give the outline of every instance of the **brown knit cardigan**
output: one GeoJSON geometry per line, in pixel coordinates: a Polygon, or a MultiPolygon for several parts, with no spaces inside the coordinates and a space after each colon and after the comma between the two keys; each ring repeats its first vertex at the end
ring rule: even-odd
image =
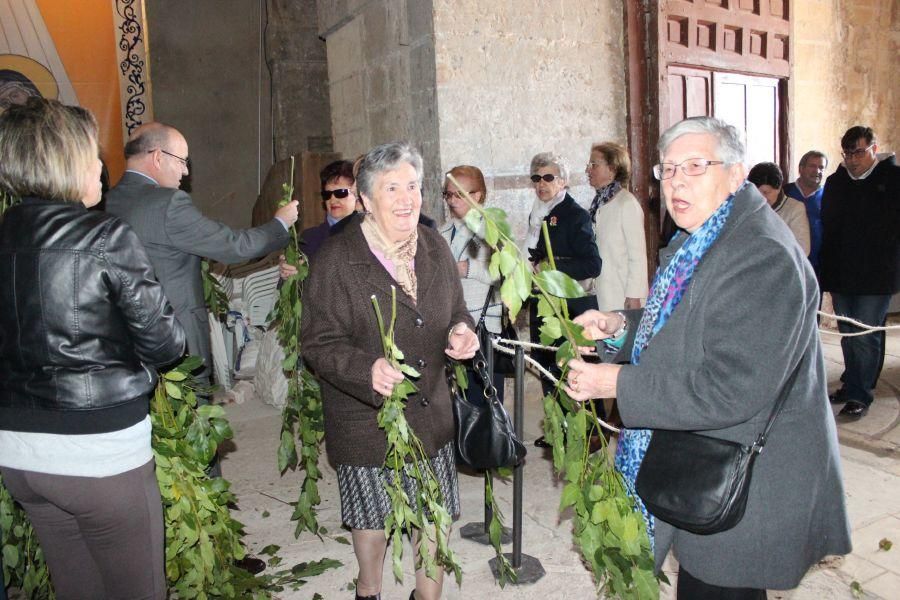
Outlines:
{"type": "Polygon", "coordinates": [[[419,225],[415,270],[418,282],[418,303],[406,296],[371,251],[356,220],[326,242],[312,259],[309,278],[305,284],[301,328],[302,355],[305,362],[314,372],[322,387],[327,452],[332,463],[359,466],[381,466],[386,450],[385,432],[377,427],[376,416],[384,399],[372,390],[371,366],[383,353],[371,296],[377,297],[387,328],[390,317],[392,284],[397,288],[397,317],[395,327],[395,342],[405,356],[404,362],[419,370],[422,376],[414,382],[420,391],[408,399],[406,417],[430,457],[454,438],[454,425],[444,368],[448,335],[451,326],[463,321],[474,329],[474,324],[467,310],[457,272],[447,244],[436,231],[419,225]]]}

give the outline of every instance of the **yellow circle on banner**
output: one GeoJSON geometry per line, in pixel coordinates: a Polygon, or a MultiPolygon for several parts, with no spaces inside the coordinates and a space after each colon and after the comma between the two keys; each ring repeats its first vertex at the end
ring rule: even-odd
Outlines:
{"type": "Polygon", "coordinates": [[[10,70],[18,73],[29,80],[37,89],[44,98],[53,99],[57,99],[59,92],[58,85],[53,75],[49,69],[40,63],[31,58],[25,56],[13,54],[0,54],[0,71],[5,70],[10,70]]]}

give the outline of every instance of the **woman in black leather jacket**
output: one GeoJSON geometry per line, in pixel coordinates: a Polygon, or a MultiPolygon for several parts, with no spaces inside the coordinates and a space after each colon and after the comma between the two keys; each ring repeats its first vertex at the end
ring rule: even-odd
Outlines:
{"type": "Polygon", "coordinates": [[[5,485],[30,516],[47,561],[57,598],[165,598],[162,509],[152,456],[148,397],[158,380],[154,367],[177,361],[184,349],[184,333],[156,280],[144,249],[131,229],[119,219],[86,209],[100,201],[100,187],[96,121],[86,110],[34,97],[24,106],[12,107],[0,117],[0,190],[22,199],[0,217],[0,427],[0,470],[5,485]]]}

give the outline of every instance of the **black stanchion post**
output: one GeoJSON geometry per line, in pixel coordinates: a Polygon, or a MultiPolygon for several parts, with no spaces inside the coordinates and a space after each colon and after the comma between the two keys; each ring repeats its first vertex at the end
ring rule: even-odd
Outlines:
{"type": "MultiPolygon", "coordinates": [[[[493,514],[489,504],[485,500],[484,505],[484,522],[469,522],[460,529],[460,537],[486,545],[490,545],[489,529],[493,514]]],[[[493,382],[494,367],[493,352],[490,332],[483,328],[479,331],[479,339],[487,364],[487,371],[490,377],[490,381],[493,382]]],[[[510,527],[503,527],[501,534],[501,544],[508,544],[512,538],[510,527]]],[[[484,476],[486,482],[488,476],[486,472],[484,476]]]]}
{"type": "MultiPolygon", "coordinates": [[[[545,575],[545,571],[538,559],[522,552],[522,529],[524,482],[524,472],[525,460],[514,468],[513,477],[514,496],[513,501],[513,553],[504,553],[517,576],[515,584],[523,584],[534,583],[545,575]]],[[[522,440],[524,432],[524,368],[525,364],[524,355],[524,349],[517,345],[515,357],[514,418],[514,426],[517,437],[522,440]]],[[[499,571],[496,557],[488,562],[496,579],[499,575],[499,571]]]]}

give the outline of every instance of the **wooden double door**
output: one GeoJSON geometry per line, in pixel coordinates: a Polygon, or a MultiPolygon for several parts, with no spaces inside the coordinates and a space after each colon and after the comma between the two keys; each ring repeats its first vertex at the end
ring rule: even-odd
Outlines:
{"type": "Polygon", "coordinates": [[[765,161],[780,163],[783,152],[781,146],[781,79],[771,77],[746,75],[738,73],[715,71],[708,68],[669,65],[666,72],[668,109],[661,125],[661,131],[686,118],[696,116],[715,116],[736,127],[745,134],[749,166],[765,161]]]}

